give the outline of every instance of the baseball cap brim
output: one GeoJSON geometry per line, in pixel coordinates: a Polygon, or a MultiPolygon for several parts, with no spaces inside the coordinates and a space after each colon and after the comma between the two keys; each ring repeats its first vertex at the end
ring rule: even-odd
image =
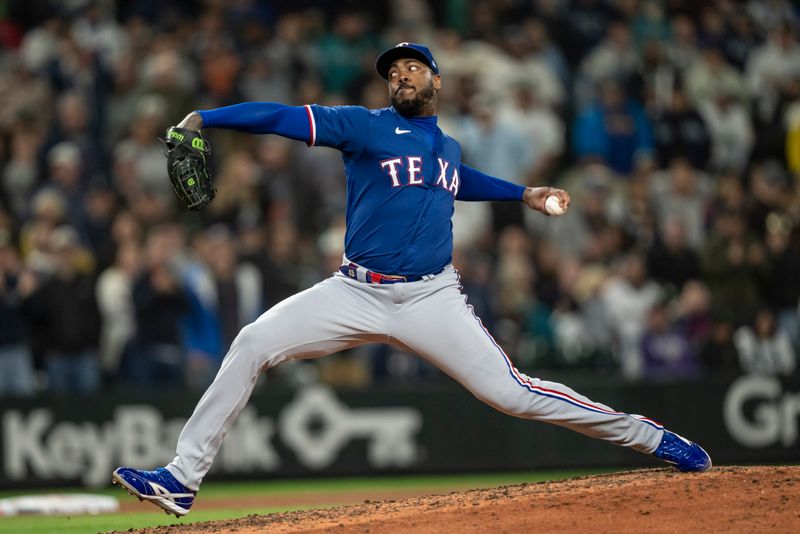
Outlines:
{"type": "Polygon", "coordinates": [[[421,52],[411,47],[398,46],[387,50],[380,55],[376,62],[376,70],[381,77],[388,80],[388,73],[392,63],[399,59],[407,59],[411,58],[416,59],[431,68],[434,73],[438,75],[438,70],[433,67],[428,57],[421,52]]]}

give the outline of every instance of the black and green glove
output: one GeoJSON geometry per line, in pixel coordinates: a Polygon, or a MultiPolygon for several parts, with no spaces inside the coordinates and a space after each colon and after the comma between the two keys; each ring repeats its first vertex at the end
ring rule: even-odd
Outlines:
{"type": "Polygon", "coordinates": [[[180,202],[187,208],[191,210],[199,210],[205,207],[214,199],[216,191],[213,187],[212,181],[208,169],[208,157],[210,153],[210,145],[201,135],[198,131],[176,127],[171,127],[167,129],[165,142],[167,149],[166,153],[169,177],[174,190],[180,202]]]}

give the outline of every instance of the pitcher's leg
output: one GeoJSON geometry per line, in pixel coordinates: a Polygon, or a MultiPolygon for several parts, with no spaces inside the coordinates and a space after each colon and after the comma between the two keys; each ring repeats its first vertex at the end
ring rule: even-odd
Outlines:
{"type": "Polygon", "coordinates": [[[247,402],[261,372],[287,359],[319,357],[366,342],[364,333],[381,331],[379,307],[370,305],[370,300],[362,295],[358,298],[346,287],[347,281],[336,278],[331,278],[301,293],[289,298],[271,309],[254,322],[243,328],[233,342],[213,382],[202,397],[179,436],[176,457],[166,468],[189,489],[196,491],[205,475],[210,468],[224,437],[247,402]]]}
{"type": "Polygon", "coordinates": [[[563,426],[584,434],[648,453],[656,451],[664,431],[662,426],[643,416],[620,412],[593,401],[561,384],[528,377],[516,369],[508,357],[483,326],[462,295],[454,278],[452,284],[421,299],[411,299],[393,328],[391,335],[458,381],[478,398],[502,412],[519,417],[538,420],[563,426]]]}

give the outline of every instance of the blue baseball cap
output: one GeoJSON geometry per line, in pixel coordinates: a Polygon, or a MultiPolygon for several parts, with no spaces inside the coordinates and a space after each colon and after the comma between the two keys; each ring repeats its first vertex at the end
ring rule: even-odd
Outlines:
{"type": "Polygon", "coordinates": [[[392,63],[398,59],[405,58],[413,58],[419,60],[428,66],[432,70],[434,74],[439,74],[439,69],[428,47],[420,44],[408,42],[402,42],[385,51],[377,58],[376,65],[376,70],[381,77],[388,80],[388,72],[392,63]]]}

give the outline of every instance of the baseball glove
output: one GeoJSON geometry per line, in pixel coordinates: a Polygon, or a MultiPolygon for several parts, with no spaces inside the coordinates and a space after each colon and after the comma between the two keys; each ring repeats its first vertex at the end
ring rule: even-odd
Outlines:
{"type": "Polygon", "coordinates": [[[213,187],[212,181],[208,169],[208,157],[210,153],[210,145],[197,131],[176,127],[167,128],[165,143],[169,178],[179,201],[187,208],[191,210],[199,210],[205,207],[214,199],[216,191],[213,187]]]}

